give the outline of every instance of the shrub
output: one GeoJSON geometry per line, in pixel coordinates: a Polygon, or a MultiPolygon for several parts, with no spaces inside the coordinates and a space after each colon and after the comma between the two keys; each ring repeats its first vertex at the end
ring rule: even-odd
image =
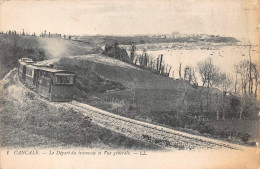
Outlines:
{"type": "Polygon", "coordinates": [[[125,62],[132,63],[132,62],[125,49],[119,47],[117,42],[115,42],[114,45],[106,45],[105,47],[105,51],[101,54],[103,54],[110,57],[120,60],[125,62]]]}
{"type": "Polygon", "coordinates": [[[243,141],[244,142],[248,142],[250,138],[250,135],[247,133],[238,133],[237,137],[243,141]]]}

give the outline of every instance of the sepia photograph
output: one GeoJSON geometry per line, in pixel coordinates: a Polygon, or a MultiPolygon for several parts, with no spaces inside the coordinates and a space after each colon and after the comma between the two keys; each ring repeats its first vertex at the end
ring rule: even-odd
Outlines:
{"type": "Polygon", "coordinates": [[[0,0],[0,151],[0,169],[70,169],[74,168],[81,169],[107,168],[120,169],[176,168],[217,169],[229,168],[244,169],[260,169],[260,47],[260,2],[256,0],[86,0],[55,0],[51,1],[35,0],[0,0]]]}

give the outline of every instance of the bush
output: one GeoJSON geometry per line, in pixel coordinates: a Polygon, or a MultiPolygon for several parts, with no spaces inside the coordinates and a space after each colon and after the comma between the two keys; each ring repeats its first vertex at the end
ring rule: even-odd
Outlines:
{"type": "Polygon", "coordinates": [[[248,142],[250,138],[250,135],[247,133],[238,133],[237,137],[243,141],[244,142],[248,142]]]}
{"type": "MultiPolygon", "coordinates": [[[[243,133],[236,131],[229,131],[228,128],[224,129],[224,130],[215,125],[209,125],[202,121],[199,121],[191,116],[186,114],[179,114],[178,116],[176,111],[167,111],[163,112],[151,112],[154,114],[150,117],[153,117],[152,121],[153,121],[172,127],[178,127],[195,130],[202,134],[209,134],[216,137],[221,137],[222,139],[233,138],[243,141],[244,143],[248,143],[251,137],[248,133],[243,133]]],[[[147,135],[142,137],[147,138],[147,135]]]]}
{"type": "Polygon", "coordinates": [[[193,117],[187,114],[178,114],[177,111],[168,111],[158,112],[152,111],[152,121],[153,121],[166,125],[173,127],[191,128],[196,128],[199,123],[200,122],[193,117]]]}
{"type": "Polygon", "coordinates": [[[106,55],[106,56],[114,58],[128,63],[132,63],[132,62],[125,49],[121,48],[117,45],[120,45],[116,42],[115,41],[114,45],[107,45],[105,46],[105,50],[102,54],[106,55]]]}

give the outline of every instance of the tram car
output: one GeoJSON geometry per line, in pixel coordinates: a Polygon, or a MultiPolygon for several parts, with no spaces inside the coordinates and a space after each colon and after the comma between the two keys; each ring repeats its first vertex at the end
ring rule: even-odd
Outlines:
{"type": "Polygon", "coordinates": [[[35,89],[38,94],[50,100],[50,101],[59,102],[71,101],[73,99],[74,87],[75,78],[75,74],[69,71],[56,69],[52,67],[40,66],[36,66],[33,61],[27,58],[23,58],[19,60],[18,72],[18,76],[21,81],[26,84],[30,87],[35,89]]]}
{"type": "Polygon", "coordinates": [[[18,71],[18,75],[19,79],[23,82],[25,82],[26,78],[26,65],[30,65],[30,64],[34,63],[31,59],[27,58],[23,58],[19,60],[18,71]]]}

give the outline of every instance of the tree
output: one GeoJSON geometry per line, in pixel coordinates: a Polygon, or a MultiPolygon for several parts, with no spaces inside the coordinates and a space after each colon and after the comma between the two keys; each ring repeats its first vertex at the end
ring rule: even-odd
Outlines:
{"type": "Polygon", "coordinates": [[[159,74],[160,74],[162,67],[163,55],[162,53],[160,56],[160,61],[159,70],[159,74]]]}
{"type": "Polygon", "coordinates": [[[251,43],[249,46],[249,73],[248,71],[249,75],[249,87],[248,91],[249,95],[252,95],[252,88],[253,84],[251,83],[253,83],[252,76],[252,68],[251,53],[251,43]]]}
{"type": "Polygon", "coordinates": [[[218,82],[223,95],[222,96],[220,99],[221,99],[221,103],[220,106],[222,109],[222,116],[223,120],[225,120],[226,110],[227,110],[229,105],[231,104],[229,104],[229,100],[226,96],[228,92],[229,94],[232,90],[233,85],[233,81],[232,77],[224,72],[220,72],[222,73],[219,73],[218,82]]]}
{"type": "MultiPolygon", "coordinates": [[[[235,92],[237,96],[238,99],[239,97],[239,110],[238,108],[239,115],[239,119],[246,116],[247,115],[251,116],[250,115],[255,113],[257,105],[256,101],[258,85],[259,85],[259,68],[257,64],[252,62],[250,61],[252,60],[243,60],[235,66],[235,70],[237,75],[239,75],[240,76],[236,76],[235,88],[235,92]],[[236,86],[236,85],[240,87],[238,88],[236,86]],[[240,89],[240,93],[239,90],[237,90],[240,89]],[[254,88],[254,93],[253,91],[254,88]]],[[[250,54],[250,49],[249,52],[250,54]]]]}
{"type": "Polygon", "coordinates": [[[118,42],[114,42],[114,48],[118,48],[119,43],[118,42]]]}
{"type": "Polygon", "coordinates": [[[188,113],[188,109],[187,96],[189,85],[189,83],[183,79],[181,79],[182,83],[182,92],[180,100],[181,102],[179,105],[181,106],[182,112],[183,114],[187,114],[188,113]]]}
{"type": "Polygon", "coordinates": [[[202,84],[202,86],[200,90],[200,105],[201,113],[203,113],[202,96],[202,91],[206,84],[207,86],[207,111],[209,111],[209,91],[210,87],[211,87],[217,84],[218,80],[219,70],[219,68],[214,65],[212,59],[213,58],[208,58],[204,61],[200,61],[197,65],[198,71],[201,78],[202,84]]]}
{"type": "Polygon", "coordinates": [[[252,96],[253,94],[253,83],[254,83],[253,79],[256,78],[252,75],[256,75],[257,80],[258,79],[257,72],[256,64],[253,63],[247,60],[243,60],[245,61],[241,61],[239,64],[235,65],[236,71],[240,76],[240,84],[241,92],[242,96],[244,94],[252,96]],[[255,73],[257,74],[254,74],[255,73]]]}
{"type": "Polygon", "coordinates": [[[237,89],[238,85],[238,76],[239,70],[238,72],[239,68],[238,65],[234,65],[235,69],[235,75],[236,73],[235,78],[234,89],[235,95],[238,91],[238,87],[237,89]]]}
{"type": "Polygon", "coordinates": [[[136,65],[138,60],[138,56],[136,56],[134,64],[136,65]]]}
{"type": "Polygon", "coordinates": [[[241,94],[245,94],[247,93],[246,88],[248,82],[247,69],[247,65],[248,65],[246,61],[241,61],[238,66],[238,71],[240,75],[241,83],[241,94]]]}
{"type": "Polygon", "coordinates": [[[170,66],[170,67],[167,74],[168,74],[169,77],[170,73],[170,72],[172,68],[172,66],[170,66]]]}
{"type": "Polygon", "coordinates": [[[257,91],[259,84],[260,80],[259,82],[260,72],[260,68],[259,67],[255,62],[252,66],[253,76],[253,78],[255,82],[254,81],[255,87],[254,85],[255,91],[254,92],[254,96],[257,97],[257,91]]]}
{"type": "Polygon", "coordinates": [[[143,65],[144,57],[145,56],[141,55],[139,57],[139,64],[142,68],[143,65]]]}
{"type": "Polygon", "coordinates": [[[143,60],[144,59],[143,61],[143,64],[146,68],[148,66],[149,58],[149,57],[145,51],[144,56],[143,60]]]}
{"type": "Polygon", "coordinates": [[[188,81],[190,85],[191,84],[197,84],[197,80],[196,73],[195,67],[194,69],[192,66],[187,65],[186,67],[185,65],[184,74],[184,80],[188,81]]]}
{"type": "Polygon", "coordinates": [[[189,79],[190,70],[189,66],[185,66],[184,73],[184,80],[188,81],[189,79]]]}
{"type": "Polygon", "coordinates": [[[154,67],[154,63],[152,58],[150,60],[149,67],[153,72],[154,67]]]}
{"type": "Polygon", "coordinates": [[[140,55],[139,59],[139,63],[141,67],[146,67],[147,69],[149,61],[149,57],[147,53],[146,54],[146,49],[143,49],[143,53],[144,54],[140,55]]]}
{"type": "Polygon", "coordinates": [[[105,46],[105,50],[102,54],[106,55],[106,56],[114,58],[128,63],[131,63],[131,60],[127,53],[125,49],[119,47],[118,43],[116,42],[115,41],[114,45],[110,46],[111,45],[107,45],[105,46]]]}
{"type": "Polygon", "coordinates": [[[182,76],[181,69],[182,63],[180,63],[179,68],[179,77],[181,80],[182,76]]]}
{"type": "Polygon", "coordinates": [[[130,48],[130,57],[132,62],[134,62],[135,55],[136,49],[136,47],[133,43],[130,48]]]}
{"type": "Polygon", "coordinates": [[[220,88],[223,93],[227,93],[232,91],[233,84],[233,80],[232,77],[224,72],[221,72],[219,75],[218,83],[219,83],[220,88]]]}
{"type": "Polygon", "coordinates": [[[160,56],[157,57],[156,68],[158,74],[159,71],[159,58],[160,56]]]}
{"type": "Polygon", "coordinates": [[[190,67],[190,76],[189,80],[191,84],[199,86],[198,85],[196,73],[196,69],[194,67],[190,67]]]}

